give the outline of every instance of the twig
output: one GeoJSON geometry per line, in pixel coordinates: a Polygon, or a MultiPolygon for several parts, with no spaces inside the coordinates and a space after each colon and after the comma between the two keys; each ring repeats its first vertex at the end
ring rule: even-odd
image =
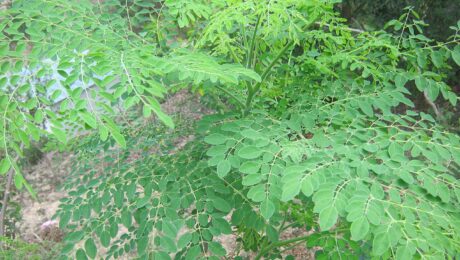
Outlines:
{"type": "Polygon", "coordinates": [[[237,97],[231,93],[231,92],[224,88],[219,86],[214,86],[218,89],[225,93],[230,97],[234,99],[236,101],[240,107],[244,108],[245,103],[242,101],[237,97]]]}
{"type": "Polygon", "coordinates": [[[254,259],[257,260],[261,259],[264,255],[268,253],[273,249],[277,247],[281,247],[290,244],[305,240],[309,238],[310,234],[309,235],[298,237],[286,240],[278,241],[271,244],[266,247],[262,247],[257,255],[254,259]]]}
{"type": "Polygon", "coordinates": [[[436,115],[436,116],[438,119],[442,119],[443,118],[442,114],[437,107],[435,103],[431,100],[430,99],[428,96],[427,91],[422,92],[424,93],[424,97],[426,101],[431,107],[434,111],[436,115]]]}
{"type": "MultiPolygon", "coordinates": [[[[347,31],[355,32],[360,34],[366,32],[365,30],[358,29],[354,28],[347,27],[343,28],[340,28],[347,31]]],[[[323,26],[328,28],[332,27],[331,25],[327,24],[323,24],[320,22],[315,22],[316,25],[323,26]]]]}
{"type": "MultiPolygon", "coordinates": [[[[8,200],[11,188],[13,178],[15,171],[13,166],[12,165],[7,174],[7,181],[4,192],[3,196],[2,205],[0,213],[0,237],[4,236],[5,230],[4,226],[6,211],[8,203],[8,200]]],[[[19,159],[19,155],[16,155],[15,159],[13,160],[17,161],[19,159]]]]}

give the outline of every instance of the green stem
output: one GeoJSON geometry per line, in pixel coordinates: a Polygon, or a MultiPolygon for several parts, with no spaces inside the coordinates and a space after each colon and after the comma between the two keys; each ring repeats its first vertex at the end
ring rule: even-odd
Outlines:
{"type": "Polygon", "coordinates": [[[234,60],[235,63],[240,63],[240,61],[235,53],[228,42],[227,41],[226,45],[229,50],[231,55],[234,60]]]}
{"type": "Polygon", "coordinates": [[[294,222],[289,224],[285,226],[284,226],[282,230],[279,231],[283,231],[291,227],[297,225],[295,224],[299,224],[294,222]]]}
{"type": "MultiPolygon", "coordinates": [[[[251,111],[252,107],[252,102],[254,97],[258,92],[259,91],[262,84],[271,71],[273,67],[286,52],[289,48],[293,46],[295,42],[294,40],[289,40],[283,48],[264,71],[262,75],[261,76],[261,81],[256,84],[253,88],[249,88],[245,106],[244,115],[246,115],[251,111]]],[[[313,21],[304,27],[304,30],[307,30],[310,26],[314,25],[317,19],[314,19],[313,21]]]]}
{"type": "Polygon", "coordinates": [[[219,86],[216,86],[216,88],[217,88],[225,93],[232,98],[237,102],[239,106],[243,108],[245,104],[244,103],[243,101],[242,101],[237,97],[230,92],[226,89],[219,86]]]}
{"type": "Polygon", "coordinates": [[[310,236],[308,235],[304,236],[303,236],[291,239],[275,242],[271,244],[266,248],[262,248],[260,252],[258,254],[254,259],[257,260],[261,259],[262,256],[269,252],[274,248],[279,247],[300,241],[305,240],[310,236]]]}
{"type": "Polygon", "coordinates": [[[287,210],[285,210],[284,213],[284,217],[282,222],[279,228],[278,229],[278,233],[280,233],[283,229],[287,219],[287,210]]]}
{"type": "Polygon", "coordinates": [[[257,19],[255,27],[252,38],[250,45],[249,53],[247,59],[246,67],[249,68],[252,62],[252,58],[254,50],[256,34],[257,34],[258,28],[260,22],[261,14],[259,14],[257,18],[257,19]]]}
{"type": "Polygon", "coordinates": [[[284,54],[294,43],[294,41],[289,41],[272,61],[267,68],[266,68],[261,77],[261,81],[256,84],[253,88],[249,88],[249,91],[247,99],[246,98],[245,110],[244,114],[247,115],[251,109],[252,107],[252,101],[255,95],[259,90],[263,82],[270,72],[273,67],[284,54]]]}

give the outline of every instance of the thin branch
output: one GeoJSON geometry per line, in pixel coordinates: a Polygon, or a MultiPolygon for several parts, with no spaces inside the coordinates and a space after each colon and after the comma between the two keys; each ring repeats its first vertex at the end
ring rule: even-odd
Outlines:
{"type": "Polygon", "coordinates": [[[232,98],[242,107],[244,107],[244,105],[245,105],[243,101],[242,101],[237,97],[230,92],[226,89],[217,85],[215,87],[222,91],[232,98]]]}
{"type": "Polygon", "coordinates": [[[431,107],[434,111],[436,115],[436,116],[438,119],[442,119],[443,117],[442,113],[439,110],[436,105],[428,96],[427,91],[422,92],[424,93],[424,97],[426,101],[431,107]]]}
{"type": "MultiPolygon", "coordinates": [[[[5,235],[5,230],[5,219],[8,202],[9,197],[13,179],[15,172],[14,166],[12,164],[11,167],[8,172],[7,175],[7,181],[4,192],[2,201],[2,205],[0,213],[0,237],[5,235]]],[[[19,158],[19,154],[17,154],[14,160],[16,162],[19,158]]]]}
{"type": "MultiPolygon", "coordinates": [[[[340,28],[346,31],[348,31],[355,32],[360,34],[366,32],[365,30],[358,29],[354,28],[347,27],[343,28],[340,28]]],[[[323,26],[329,28],[333,27],[332,26],[328,24],[323,24],[319,22],[315,22],[315,24],[319,26],[323,26]]]]}
{"type": "Polygon", "coordinates": [[[305,240],[311,236],[309,235],[305,235],[307,236],[303,236],[290,239],[286,240],[278,241],[271,244],[269,246],[265,248],[261,248],[260,252],[258,254],[254,259],[257,260],[261,259],[264,255],[268,253],[273,249],[277,247],[281,247],[289,244],[294,243],[305,240]]]}
{"type": "Polygon", "coordinates": [[[255,28],[253,34],[249,51],[247,59],[247,62],[246,67],[249,68],[252,63],[252,61],[256,37],[260,21],[261,17],[262,14],[259,14],[257,18],[255,28]]]}

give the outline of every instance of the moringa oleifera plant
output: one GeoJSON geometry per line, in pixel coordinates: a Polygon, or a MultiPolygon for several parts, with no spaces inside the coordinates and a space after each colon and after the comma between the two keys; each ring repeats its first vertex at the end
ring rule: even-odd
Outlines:
{"type": "Polygon", "coordinates": [[[255,258],[278,258],[286,246],[302,242],[307,248],[321,247],[316,255],[327,258],[364,257],[407,259],[413,258],[454,258],[460,249],[459,188],[460,138],[442,124],[436,101],[442,99],[456,107],[458,98],[446,83],[446,72],[460,64],[458,25],[452,27],[453,36],[445,43],[436,42],[423,35],[424,24],[411,8],[406,9],[400,19],[388,22],[386,31],[363,32],[350,29],[334,11],[334,1],[213,1],[197,0],[176,2],[191,7],[206,4],[215,14],[198,14],[185,25],[184,19],[169,31],[141,32],[132,28],[133,18],[148,14],[157,27],[182,15],[175,11],[149,12],[154,8],[175,8],[175,4],[131,9],[125,2],[111,1],[96,3],[49,0],[45,1],[18,1],[5,13],[8,18],[1,21],[2,78],[3,146],[6,155],[2,162],[2,174],[13,168],[17,187],[27,184],[11,156],[21,153],[20,144],[28,145],[29,136],[37,139],[46,134],[66,143],[69,123],[76,124],[96,132],[73,147],[78,154],[67,188],[70,196],[63,200],[58,215],[61,228],[69,230],[61,258],[119,257],[126,254],[134,254],[141,259],[188,259],[225,257],[228,253],[216,239],[219,235],[237,232],[245,250],[256,251],[255,258]],[[141,104],[145,116],[155,115],[169,127],[174,123],[159,107],[168,89],[165,82],[188,85],[227,97],[230,112],[206,117],[195,126],[196,138],[180,151],[169,153],[171,138],[161,130],[148,128],[137,130],[117,118],[119,111],[141,104]],[[166,47],[158,41],[164,34],[192,36],[180,47],[166,47]],[[291,226],[312,229],[314,234],[285,240],[279,238],[291,226]],[[418,92],[428,101],[438,118],[416,108],[412,98],[418,92]],[[160,146],[164,151],[158,154],[147,154],[148,146],[160,146]],[[130,155],[139,149],[145,153],[134,160],[130,155]],[[94,165],[105,165],[100,173],[94,165]],[[55,99],[62,99],[56,109],[55,99]],[[39,127],[46,121],[46,129],[39,127]]]}

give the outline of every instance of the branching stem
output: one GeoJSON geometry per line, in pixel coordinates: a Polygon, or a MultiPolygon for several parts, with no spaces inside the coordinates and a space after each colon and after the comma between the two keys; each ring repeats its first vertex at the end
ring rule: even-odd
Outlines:
{"type": "MultiPolygon", "coordinates": [[[[255,96],[259,91],[264,81],[267,77],[276,63],[280,60],[287,51],[289,49],[293,46],[295,42],[294,40],[289,40],[286,44],[280,51],[276,57],[275,57],[264,71],[261,76],[261,80],[252,87],[250,85],[248,88],[248,95],[246,101],[244,112],[243,114],[246,115],[251,111],[252,107],[252,103],[255,96]]],[[[315,18],[315,20],[308,24],[304,27],[304,30],[306,30],[311,26],[315,24],[316,20],[315,18]]]]}
{"type": "Polygon", "coordinates": [[[271,250],[275,248],[280,247],[293,243],[304,240],[305,240],[311,235],[305,235],[307,236],[303,236],[281,241],[275,242],[270,244],[266,247],[262,247],[260,251],[254,259],[257,260],[262,259],[260,258],[271,251],[271,250]]]}
{"type": "Polygon", "coordinates": [[[248,68],[251,66],[252,62],[255,43],[257,33],[261,17],[261,14],[259,14],[257,18],[255,27],[251,41],[250,46],[250,47],[247,59],[246,67],[248,68]]]}
{"type": "Polygon", "coordinates": [[[246,104],[237,97],[229,91],[226,89],[220,86],[216,85],[216,89],[217,88],[228,95],[230,97],[236,101],[241,108],[243,108],[245,105],[246,104]]]}

